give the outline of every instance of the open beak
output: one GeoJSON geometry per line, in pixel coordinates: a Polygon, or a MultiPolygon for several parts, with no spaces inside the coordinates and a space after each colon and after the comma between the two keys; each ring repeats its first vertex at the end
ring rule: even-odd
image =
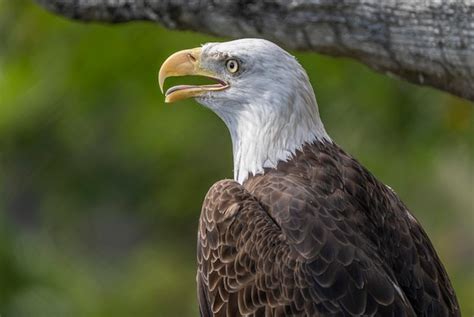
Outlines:
{"type": "Polygon", "coordinates": [[[171,103],[180,100],[200,96],[210,91],[217,91],[225,89],[230,86],[227,83],[217,78],[215,74],[201,67],[201,48],[195,48],[177,52],[168,57],[162,65],[160,69],[158,78],[161,91],[163,92],[163,85],[167,77],[186,76],[192,75],[197,76],[205,76],[218,82],[216,84],[204,85],[180,85],[169,88],[165,94],[165,103],[171,103]]]}

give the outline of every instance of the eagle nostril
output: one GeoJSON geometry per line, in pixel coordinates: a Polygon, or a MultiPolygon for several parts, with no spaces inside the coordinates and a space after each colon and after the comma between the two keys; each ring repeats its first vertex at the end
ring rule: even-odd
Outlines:
{"type": "Polygon", "coordinates": [[[190,62],[194,62],[192,63],[196,62],[196,58],[190,53],[188,53],[188,58],[192,61],[190,62]]]}

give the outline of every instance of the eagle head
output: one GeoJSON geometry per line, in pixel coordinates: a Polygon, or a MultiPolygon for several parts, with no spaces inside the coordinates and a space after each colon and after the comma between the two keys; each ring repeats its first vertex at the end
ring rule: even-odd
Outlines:
{"type": "Polygon", "coordinates": [[[180,51],[170,56],[163,64],[159,72],[159,84],[162,91],[165,78],[176,76],[196,75],[208,77],[217,83],[206,85],[180,85],[169,88],[165,94],[167,103],[193,97],[198,102],[214,111],[226,124],[230,132],[233,144],[234,164],[234,177],[242,184],[248,176],[263,173],[266,168],[275,168],[280,161],[286,161],[306,143],[329,138],[320,119],[315,96],[306,72],[294,57],[272,42],[261,39],[242,39],[221,43],[207,43],[201,47],[180,51]]]}

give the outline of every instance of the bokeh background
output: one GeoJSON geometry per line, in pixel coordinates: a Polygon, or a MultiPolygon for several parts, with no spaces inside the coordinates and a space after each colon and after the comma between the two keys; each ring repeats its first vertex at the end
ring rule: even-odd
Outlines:
{"type": "MultiPolygon", "coordinates": [[[[208,188],[217,180],[232,177],[231,146],[227,130],[215,115],[191,101],[166,106],[157,85],[157,70],[166,57],[177,50],[197,46],[208,41],[223,40],[188,32],[173,32],[149,23],[133,23],[115,26],[77,23],[52,15],[28,0],[0,0],[0,316],[196,316],[195,283],[195,259],[196,229],[202,200],[208,188]]],[[[326,57],[312,53],[294,53],[307,70],[317,93],[321,114],[329,132],[338,143],[357,158],[383,181],[394,188],[419,219],[431,238],[451,277],[465,316],[474,315],[474,192],[474,104],[431,89],[416,86],[380,75],[352,61],[326,57]]]]}

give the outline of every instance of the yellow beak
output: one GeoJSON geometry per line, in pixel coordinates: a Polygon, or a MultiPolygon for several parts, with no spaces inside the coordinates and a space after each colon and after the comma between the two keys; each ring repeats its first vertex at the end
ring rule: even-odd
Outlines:
{"type": "Polygon", "coordinates": [[[163,93],[163,86],[166,78],[172,77],[192,75],[208,77],[217,81],[218,83],[214,84],[197,86],[195,85],[181,85],[172,87],[165,92],[165,103],[171,103],[180,100],[200,96],[209,91],[219,91],[227,88],[228,84],[217,78],[215,74],[202,68],[201,65],[201,48],[195,48],[177,52],[168,57],[162,65],[160,69],[158,78],[160,89],[163,93]]]}

